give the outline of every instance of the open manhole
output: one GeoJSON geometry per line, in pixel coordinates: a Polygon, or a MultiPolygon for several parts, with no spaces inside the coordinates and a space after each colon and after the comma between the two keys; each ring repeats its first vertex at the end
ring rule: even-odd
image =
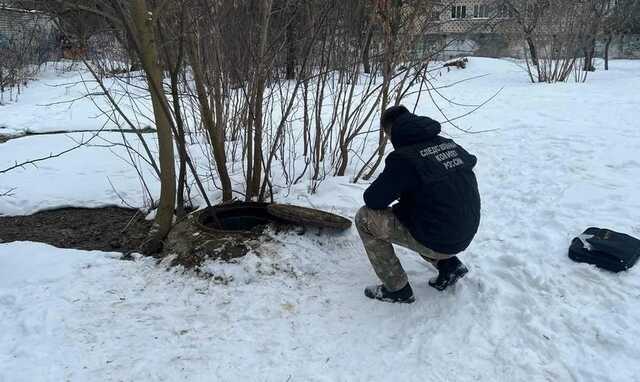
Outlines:
{"type": "Polygon", "coordinates": [[[267,208],[268,203],[248,202],[239,202],[224,205],[220,205],[207,208],[200,211],[197,220],[198,224],[205,230],[215,232],[253,232],[261,230],[270,223],[287,223],[270,214],[267,208]]]}
{"type": "Polygon", "coordinates": [[[350,227],[351,223],[348,219],[323,211],[294,206],[252,202],[235,202],[206,208],[195,212],[177,223],[169,234],[163,249],[165,255],[173,255],[171,265],[180,265],[186,268],[198,268],[207,259],[227,261],[244,256],[252,250],[256,249],[263,243],[272,239],[267,235],[262,235],[265,228],[270,226],[278,230],[296,226],[308,226],[329,228],[335,230],[343,230],[350,227]]]}
{"type": "Polygon", "coordinates": [[[197,221],[205,230],[239,232],[254,232],[262,229],[269,224],[307,226],[344,230],[351,228],[351,221],[338,215],[315,209],[283,204],[274,204],[250,202],[241,202],[211,207],[200,211],[197,221]]]}

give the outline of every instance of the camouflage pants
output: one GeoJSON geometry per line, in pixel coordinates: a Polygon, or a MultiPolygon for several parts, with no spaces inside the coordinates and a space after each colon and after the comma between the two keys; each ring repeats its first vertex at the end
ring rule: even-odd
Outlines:
{"type": "Polygon", "coordinates": [[[355,223],[369,259],[377,275],[389,291],[398,291],[408,283],[408,277],[395,253],[392,243],[415,251],[423,258],[434,265],[440,260],[446,259],[454,256],[436,252],[426,247],[413,238],[410,232],[397,218],[390,208],[382,210],[375,210],[363,207],[356,213],[355,223]]]}

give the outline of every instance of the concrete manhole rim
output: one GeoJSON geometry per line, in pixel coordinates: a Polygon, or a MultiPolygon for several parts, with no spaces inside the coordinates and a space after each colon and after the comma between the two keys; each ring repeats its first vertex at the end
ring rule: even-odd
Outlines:
{"type": "Polygon", "coordinates": [[[322,210],[294,205],[274,203],[267,206],[269,213],[281,219],[291,222],[291,224],[343,230],[349,229],[353,223],[350,220],[339,215],[322,210]]]}

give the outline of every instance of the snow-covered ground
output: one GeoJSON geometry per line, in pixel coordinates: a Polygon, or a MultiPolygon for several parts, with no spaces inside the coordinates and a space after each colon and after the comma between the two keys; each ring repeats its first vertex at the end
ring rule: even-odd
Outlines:
{"type": "MultiPolygon", "coordinates": [[[[101,96],[103,92],[83,64],[67,62],[58,62],[45,65],[37,79],[31,82],[18,94],[14,91],[9,98],[9,90],[0,101],[0,135],[9,136],[18,136],[31,132],[39,133],[57,131],[78,131],[112,129],[118,126],[113,122],[118,122],[126,128],[130,128],[118,115],[113,113],[106,99],[101,96]]],[[[145,85],[138,77],[120,79],[106,78],[103,82],[136,128],[143,128],[152,125],[150,118],[150,101],[144,91],[140,91],[136,86],[145,85]],[[125,87],[131,94],[131,99],[122,92],[125,87]]]]}
{"type": "MultiPolygon", "coordinates": [[[[0,198],[0,215],[24,215],[45,209],[63,206],[75,206],[98,207],[105,205],[131,205],[142,207],[143,201],[143,188],[124,148],[116,145],[122,142],[121,134],[103,132],[99,136],[89,133],[42,135],[18,138],[9,141],[0,146],[0,169],[22,162],[55,154],[74,147],[81,142],[89,142],[90,146],[83,146],[60,157],[36,163],[36,167],[29,165],[5,174],[0,174],[0,194],[14,188],[12,197],[0,198]]],[[[149,180],[149,185],[153,192],[159,194],[159,185],[148,167],[142,167],[149,180]]],[[[127,139],[135,138],[132,133],[127,139]]]]}
{"type": "MultiPolygon", "coordinates": [[[[637,188],[640,177],[640,129],[640,62],[614,60],[611,72],[597,71],[586,84],[531,85],[519,66],[503,60],[472,59],[467,70],[443,74],[443,81],[453,82],[478,75],[489,75],[442,90],[458,103],[477,103],[504,88],[494,101],[458,122],[463,129],[498,131],[466,135],[447,125],[444,130],[480,158],[477,171],[483,202],[483,217],[478,237],[462,257],[472,272],[452,290],[441,293],[425,286],[434,271],[410,251],[398,249],[418,297],[414,305],[402,306],[373,302],[362,295],[363,286],[376,282],[355,230],[336,236],[281,234],[275,242],[233,264],[209,263],[208,270],[229,282],[221,283],[163,268],[146,258],[123,262],[113,254],[58,249],[35,243],[0,244],[0,381],[139,381],[143,380],[378,381],[640,381],[640,326],[640,281],[637,268],[616,275],[570,261],[565,254],[571,238],[590,225],[602,226],[640,236],[640,193],[637,188]]],[[[14,197],[0,198],[0,214],[20,214],[58,205],[121,204],[123,193],[129,203],[142,203],[142,194],[135,172],[110,152],[114,147],[85,149],[0,176],[0,190],[14,188],[14,197]]],[[[319,207],[353,217],[367,184],[353,185],[347,177],[328,179],[313,196],[305,183],[277,196],[279,201],[319,207]]],[[[68,136],[19,138],[0,145],[0,166],[54,152],[75,144],[68,136]]],[[[419,104],[418,112],[442,119],[430,101],[419,104]]],[[[0,124],[10,125],[3,108],[21,108],[20,103],[0,107],[0,124]]],[[[447,112],[461,114],[461,108],[444,103],[447,112]]]]}

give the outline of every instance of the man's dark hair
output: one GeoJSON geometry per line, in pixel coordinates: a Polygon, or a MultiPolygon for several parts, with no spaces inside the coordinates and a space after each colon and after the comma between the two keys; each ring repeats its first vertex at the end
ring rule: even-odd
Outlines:
{"type": "Polygon", "coordinates": [[[381,126],[385,132],[389,133],[392,127],[395,120],[400,116],[406,113],[410,113],[406,107],[402,105],[394,106],[388,108],[382,113],[380,122],[381,126]]]}

